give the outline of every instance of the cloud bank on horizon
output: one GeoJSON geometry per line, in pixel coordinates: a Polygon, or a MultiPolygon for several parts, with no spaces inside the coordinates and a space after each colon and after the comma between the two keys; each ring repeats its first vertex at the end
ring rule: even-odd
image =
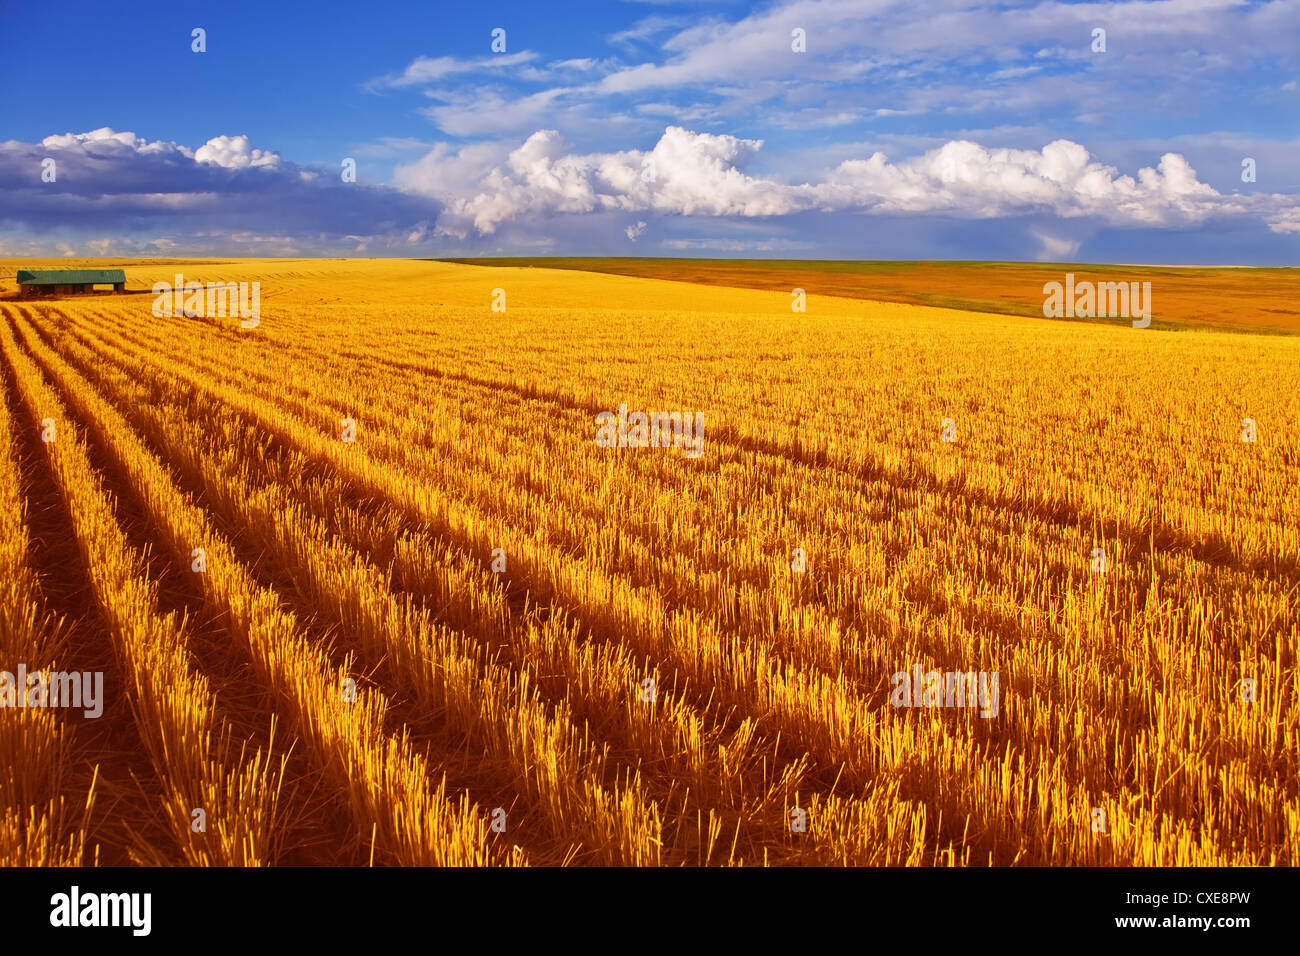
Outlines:
{"type": "MultiPolygon", "coordinates": [[[[205,97],[235,101],[208,120],[196,109],[178,116],[157,97],[185,97],[186,71],[214,62],[243,12],[237,3],[198,53],[178,18],[152,27],[179,45],[168,89],[121,103],[144,77],[128,70],[104,91],[135,131],[103,126],[61,132],[58,103],[27,113],[30,134],[0,141],[0,255],[775,255],[828,258],[984,258],[1292,264],[1300,252],[1299,5],[1282,1],[1176,0],[1008,5],[977,0],[795,0],[746,9],[737,3],[604,4],[580,32],[503,5],[489,12],[503,27],[443,26],[440,48],[398,58],[409,44],[336,27],[379,68],[346,76],[343,100],[311,85],[298,97],[257,96],[258,78],[232,71],[204,76],[205,97]]],[[[307,35],[279,44],[286,68],[317,62],[284,51],[307,35]]],[[[96,104],[79,101],[65,122],[94,114],[96,104]]],[[[59,99],[36,84],[33,98],[59,99]]]]}

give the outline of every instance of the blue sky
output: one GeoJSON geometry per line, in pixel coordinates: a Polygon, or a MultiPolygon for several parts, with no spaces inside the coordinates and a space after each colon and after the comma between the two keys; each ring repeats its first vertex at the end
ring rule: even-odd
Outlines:
{"type": "Polygon", "coordinates": [[[0,3],[0,81],[7,107],[0,122],[0,255],[602,255],[986,259],[1300,265],[1300,4],[1296,0],[992,3],[975,0],[800,0],[761,4],[608,1],[600,3],[353,4],[137,3],[115,12],[89,3],[0,3]],[[342,181],[343,159],[355,160],[356,182],[342,181]],[[192,51],[195,27],[205,30],[205,52],[192,51]]]}

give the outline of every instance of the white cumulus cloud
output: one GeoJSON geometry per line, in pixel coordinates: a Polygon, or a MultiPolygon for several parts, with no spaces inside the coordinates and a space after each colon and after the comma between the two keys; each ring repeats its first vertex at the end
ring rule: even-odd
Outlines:
{"type": "MultiPolygon", "coordinates": [[[[504,222],[567,214],[590,214],[614,211],[679,216],[757,218],[813,211],[892,215],[932,214],[971,219],[1043,214],[1063,219],[1094,219],[1113,226],[1152,227],[1197,224],[1216,216],[1256,216],[1272,224],[1274,232],[1293,231],[1300,198],[1282,195],[1228,196],[1201,182],[1182,154],[1166,152],[1156,165],[1128,175],[1093,158],[1084,146],[1061,138],[1037,150],[991,148],[959,139],[920,155],[893,163],[882,151],[864,159],[844,160],[819,183],[789,184],[745,173],[743,168],[761,149],[763,142],[669,126],[651,150],[604,153],[575,153],[554,130],[540,130],[503,156],[504,146],[438,147],[416,162],[397,169],[398,186],[445,203],[438,231],[449,235],[492,234],[504,222]]],[[[1068,252],[1068,240],[1042,240],[1049,251],[1068,252]]]]}
{"type": "Polygon", "coordinates": [[[229,136],[222,135],[210,139],[195,151],[194,156],[195,161],[201,163],[210,163],[226,168],[241,169],[253,167],[275,168],[280,165],[280,158],[278,154],[253,147],[247,135],[229,136]]]}
{"type": "Polygon", "coordinates": [[[129,131],[118,132],[109,127],[102,127],[88,132],[50,135],[41,140],[41,145],[49,149],[66,151],[83,156],[102,155],[117,157],[133,154],[149,156],[165,156],[171,154],[193,159],[194,153],[186,147],[172,142],[146,140],[129,131]]]}

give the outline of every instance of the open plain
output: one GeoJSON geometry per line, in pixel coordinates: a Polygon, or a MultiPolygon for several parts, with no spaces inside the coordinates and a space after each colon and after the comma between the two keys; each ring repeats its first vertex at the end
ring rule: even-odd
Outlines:
{"type": "Polygon", "coordinates": [[[9,863],[643,865],[1192,865],[1300,863],[1300,337],[1066,322],[826,295],[807,282],[806,312],[792,312],[790,292],[584,272],[404,260],[141,261],[126,267],[128,295],[0,302],[0,671],[103,672],[103,714],[28,705],[19,686],[0,711],[0,861],[9,863]],[[260,283],[260,320],[154,315],[153,283],[186,280],[260,283]],[[598,416],[622,407],[694,414],[703,450],[597,443],[598,416]],[[956,706],[929,695],[929,674],[966,674],[997,690],[996,707],[956,706]]]}

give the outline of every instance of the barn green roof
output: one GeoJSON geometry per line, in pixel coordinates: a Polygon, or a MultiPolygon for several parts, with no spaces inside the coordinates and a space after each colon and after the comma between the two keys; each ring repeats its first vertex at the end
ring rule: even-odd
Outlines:
{"type": "Polygon", "coordinates": [[[124,271],[120,269],[82,270],[18,270],[16,274],[16,284],[45,285],[110,284],[125,283],[124,271]]]}

